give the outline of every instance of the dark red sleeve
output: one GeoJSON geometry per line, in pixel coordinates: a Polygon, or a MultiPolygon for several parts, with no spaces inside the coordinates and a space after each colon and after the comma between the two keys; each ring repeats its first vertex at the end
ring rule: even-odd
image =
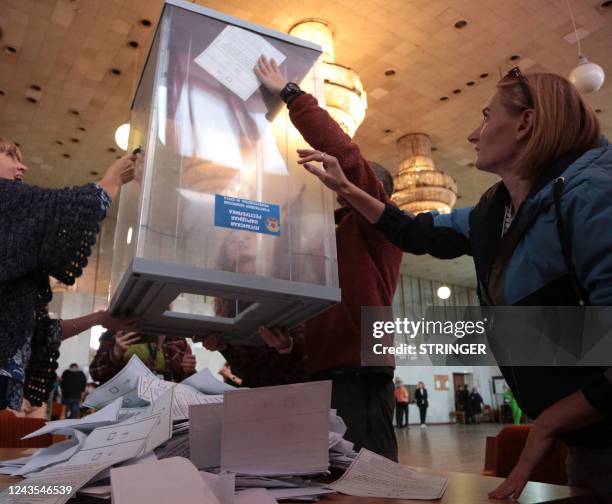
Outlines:
{"type": "Polygon", "coordinates": [[[291,121],[306,141],[315,149],[337,158],[344,172],[349,180],[358,187],[383,202],[387,202],[387,197],[380,182],[370,168],[368,162],[361,154],[359,148],[324,109],[318,105],[316,98],[309,94],[303,94],[295,99],[291,104],[289,111],[291,121]]]}

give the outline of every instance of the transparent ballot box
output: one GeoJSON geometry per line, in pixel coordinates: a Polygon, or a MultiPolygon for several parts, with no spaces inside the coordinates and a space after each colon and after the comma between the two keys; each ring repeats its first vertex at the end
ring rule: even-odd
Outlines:
{"type": "Polygon", "coordinates": [[[317,69],[320,47],[180,0],[167,0],[164,7],[132,104],[129,150],[139,149],[136,179],[122,188],[118,213],[111,278],[111,311],[116,315],[141,316],[141,332],[185,336],[222,333],[226,339],[256,344],[260,325],[292,327],[340,301],[338,280],[332,194],[297,163],[297,148],[308,146],[291,123],[285,105],[261,86],[252,69],[261,53],[275,59],[284,75],[323,101],[322,85],[317,69]]]}

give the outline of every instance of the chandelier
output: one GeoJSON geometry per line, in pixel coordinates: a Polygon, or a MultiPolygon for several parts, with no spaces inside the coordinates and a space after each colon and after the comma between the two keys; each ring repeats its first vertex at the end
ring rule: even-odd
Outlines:
{"type": "Polygon", "coordinates": [[[441,213],[449,213],[457,200],[457,186],[455,180],[446,173],[435,169],[431,151],[431,140],[428,135],[421,133],[410,133],[398,139],[397,144],[401,159],[398,174],[395,178],[394,184],[395,190],[392,199],[401,210],[416,214],[435,210],[441,213]]]}
{"type": "Polygon", "coordinates": [[[323,49],[321,70],[324,82],[326,109],[334,119],[352,139],[357,129],[364,120],[367,107],[367,96],[358,74],[352,69],[335,62],[335,58],[332,27],[322,20],[310,19],[296,23],[288,32],[292,35],[319,44],[323,49]]]}

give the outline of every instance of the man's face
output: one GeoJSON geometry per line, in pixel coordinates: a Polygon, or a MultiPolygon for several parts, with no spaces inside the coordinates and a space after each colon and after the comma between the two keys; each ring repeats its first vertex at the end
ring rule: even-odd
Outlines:
{"type": "Polygon", "coordinates": [[[0,152],[0,179],[4,179],[22,181],[28,169],[21,161],[21,154],[18,148],[13,149],[9,148],[4,152],[0,152]]]}

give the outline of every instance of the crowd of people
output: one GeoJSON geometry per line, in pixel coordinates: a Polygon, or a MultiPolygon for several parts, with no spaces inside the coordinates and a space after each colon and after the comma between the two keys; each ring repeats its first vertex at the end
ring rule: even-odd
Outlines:
{"type": "MultiPolygon", "coordinates": [[[[467,254],[474,257],[480,302],[484,305],[608,305],[612,303],[612,235],[607,228],[612,218],[612,148],[601,137],[599,121],[589,105],[566,79],[550,74],[523,75],[516,68],[499,82],[495,93],[484,106],[481,124],[468,136],[477,153],[476,168],[498,175],[502,180],[487,191],[477,205],[453,210],[449,215],[436,212],[409,215],[390,203],[394,180],[383,167],[366,159],[360,150],[313,97],[285,79],[275,62],[262,57],[254,70],[264,87],[287,104],[290,120],[312,148],[299,151],[299,163],[339,196],[335,230],[342,302],[291,331],[277,327],[261,328],[264,347],[241,347],[227,343],[217,334],[197,339],[208,348],[221,351],[231,369],[224,377],[247,386],[262,386],[308,379],[332,381],[332,406],[347,424],[346,438],[354,443],[357,451],[363,447],[397,461],[398,451],[392,416],[398,403],[398,426],[407,426],[410,396],[393,385],[394,366],[363,366],[361,360],[360,307],[392,305],[404,251],[447,259],[467,254]],[[564,256],[556,234],[558,229],[567,233],[559,239],[570,243],[571,257],[564,256]]],[[[61,321],[50,318],[47,307],[52,297],[49,275],[70,286],[82,274],[103,221],[121,186],[134,178],[135,154],[114,161],[99,182],[66,189],[46,189],[25,184],[26,170],[19,147],[4,138],[0,142],[0,335],[0,408],[20,409],[24,398],[34,405],[41,404],[53,390],[60,342],[81,332],[94,319],[61,321]]],[[[536,421],[517,466],[491,497],[519,496],[536,464],[555,440],[561,438],[569,447],[570,484],[590,488],[610,488],[607,476],[612,473],[612,377],[610,368],[501,368],[505,378],[524,412],[536,421]],[[598,456],[584,464],[585,447],[598,456]]],[[[136,320],[116,320],[107,315],[95,319],[108,329],[89,369],[93,378],[104,383],[135,354],[158,375],[177,382],[195,371],[196,363],[186,340],[139,334],[133,330],[136,320]]],[[[73,367],[62,376],[66,405],[72,417],[84,383],[73,367]]],[[[479,394],[464,387],[457,398],[471,423],[483,402],[479,394]]],[[[422,381],[413,394],[423,429],[430,398],[422,381]]]]}

